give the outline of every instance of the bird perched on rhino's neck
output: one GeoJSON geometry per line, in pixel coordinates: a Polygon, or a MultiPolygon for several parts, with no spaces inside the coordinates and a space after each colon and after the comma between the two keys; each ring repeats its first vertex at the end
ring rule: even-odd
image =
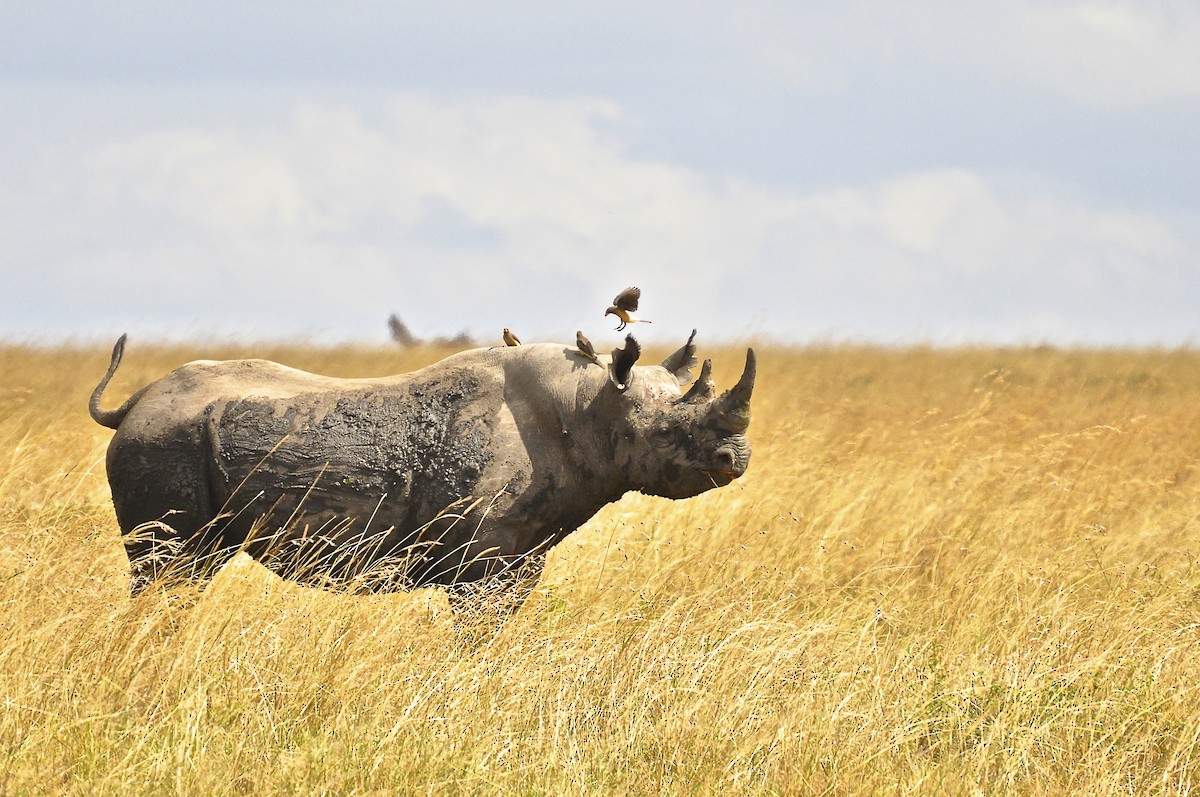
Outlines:
{"type": "Polygon", "coordinates": [[[521,345],[520,340],[511,332],[508,327],[503,328],[502,337],[506,346],[517,346],[521,345]]]}
{"type": "Polygon", "coordinates": [[[613,303],[605,312],[605,316],[611,314],[617,316],[620,322],[616,330],[621,331],[630,323],[653,323],[646,319],[638,318],[633,314],[637,311],[641,293],[640,288],[631,286],[622,291],[614,298],[613,303]]]}

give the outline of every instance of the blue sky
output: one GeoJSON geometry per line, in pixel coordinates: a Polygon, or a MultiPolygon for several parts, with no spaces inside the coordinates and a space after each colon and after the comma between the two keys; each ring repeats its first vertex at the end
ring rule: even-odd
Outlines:
{"type": "Polygon", "coordinates": [[[643,341],[671,343],[695,326],[709,340],[745,339],[1181,345],[1200,339],[1200,6],[1192,2],[841,3],[749,2],[406,4],[51,2],[0,5],[0,335],[2,339],[212,338],[383,341],[392,311],[423,336],[468,332],[486,341],[509,325],[526,339],[564,339],[581,327],[599,344],[618,338],[601,314],[614,293],[631,283],[643,287],[643,341]]]}

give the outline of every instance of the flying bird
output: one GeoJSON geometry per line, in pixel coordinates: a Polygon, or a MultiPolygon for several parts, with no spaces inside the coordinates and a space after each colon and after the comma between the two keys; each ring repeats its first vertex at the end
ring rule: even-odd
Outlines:
{"type": "Polygon", "coordinates": [[[616,327],[617,331],[623,330],[627,324],[641,322],[652,323],[648,320],[638,318],[632,314],[637,310],[641,292],[639,287],[628,287],[614,298],[613,303],[605,312],[605,316],[612,314],[618,317],[620,324],[616,327]]]}
{"type": "Polygon", "coordinates": [[[506,346],[517,346],[521,345],[520,340],[511,332],[509,328],[505,327],[502,334],[503,340],[506,346]]]}
{"type": "Polygon", "coordinates": [[[584,335],[582,331],[577,331],[576,338],[576,344],[580,354],[591,361],[599,365],[600,363],[590,340],[584,335]]]}

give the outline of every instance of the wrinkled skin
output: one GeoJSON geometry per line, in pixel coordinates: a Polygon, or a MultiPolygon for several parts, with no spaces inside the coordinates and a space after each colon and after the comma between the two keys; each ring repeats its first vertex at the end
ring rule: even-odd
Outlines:
{"type": "Polygon", "coordinates": [[[754,353],[748,350],[746,374],[734,389],[715,397],[708,364],[686,397],[680,390],[695,362],[691,341],[661,365],[637,366],[638,346],[630,336],[625,347],[595,365],[570,346],[546,344],[465,351],[412,373],[379,379],[340,379],[318,376],[262,360],[190,363],[141,389],[117,410],[101,410],[100,396],[120,361],[124,339],[118,342],[109,371],[92,396],[91,412],[97,422],[116,429],[106,457],[109,482],[131,569],[131,590],[136,594],[164,577],[204,582],[242,550],[283,577],[314,586],[356,590],[387,590],[446,585],[457,608],[484,591],[516,607],[540,574],[546,551],[627,490],[682,499],[728,483],[745,472],[751,451],[745,437],[754,377],[754,353]]]}

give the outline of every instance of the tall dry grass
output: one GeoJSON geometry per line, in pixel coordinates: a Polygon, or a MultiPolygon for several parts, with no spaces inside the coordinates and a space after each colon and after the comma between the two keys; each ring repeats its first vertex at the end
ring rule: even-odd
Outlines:
{"type": "MultiPolygon", "coordinates": [[[[438,592],[355,598],[298,588],[238,559],[190,606],[170,595],[131,602],[102,465],[109,433],[86,418],[86,397],[107,363],[107,350],[0,348],[0,794],[472,794],[1181,794],[1200,787],[1200,484],[1200,353],[1027,349],[895,350],[843,347],[762,350],[751,437],[755,452],[748,475],[733,485],[681,503],[633,495],[611,506],[554,550],[539,590],[501,633],[481,648],[462,643],[438,592]]],[[[296,349],[253,352],[325,373],[363,375],[408,370],[440,353],[296,349]]],[[[192,357],[248,353],[151,349],[133,344],[109,394],[114,399],[192,357]]],[[[716,352],[720,384],[736,379],[740,352],[716,352]]]]}

